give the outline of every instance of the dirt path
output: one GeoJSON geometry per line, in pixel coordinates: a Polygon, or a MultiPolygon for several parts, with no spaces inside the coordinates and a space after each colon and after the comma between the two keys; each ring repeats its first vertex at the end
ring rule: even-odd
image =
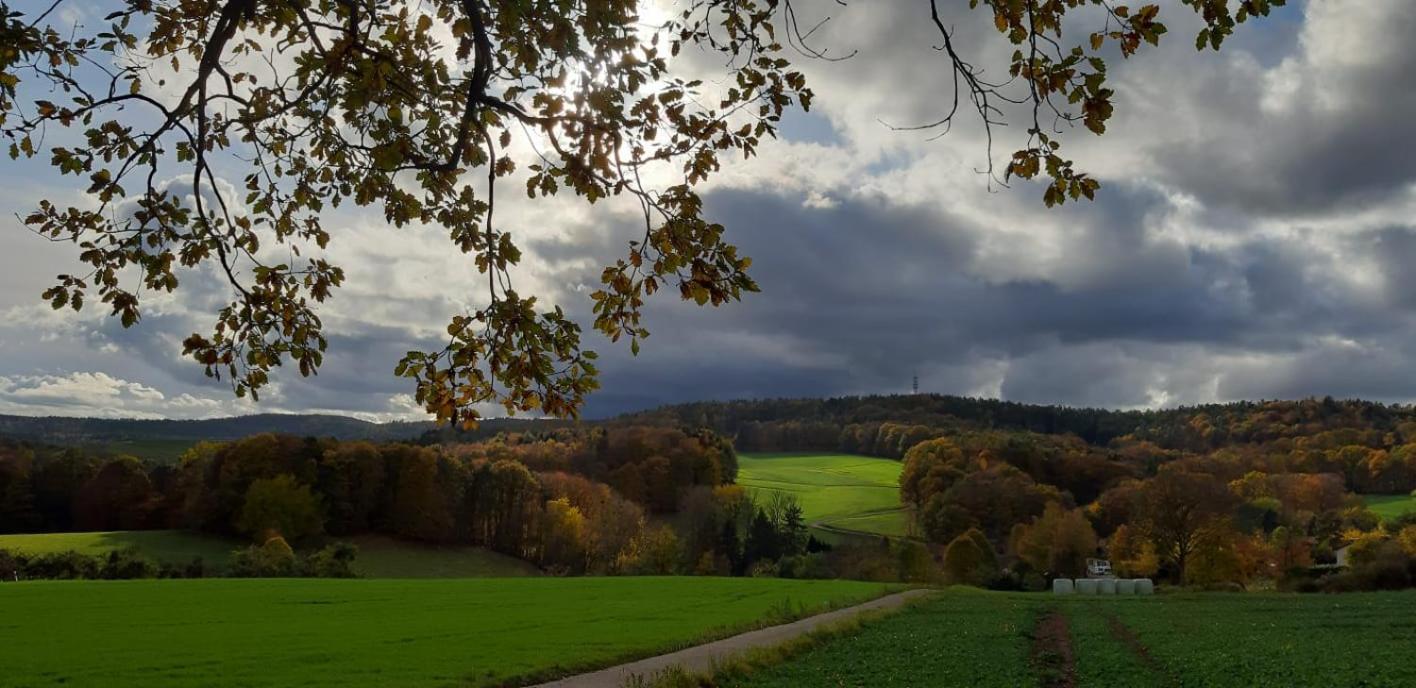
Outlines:
{"type": "Polygon", "coordinates": [[[1033,632],[1032,659],[1040,677],[1043,688],[1073,688],[1076,684],[1075,662],[1067,618],[1059,611],[1053,610],[1045,613],[1038,621],[1033,632]]]}
{"type": "Polygon", "coordinates": [[[1140,640],[1131,628],[1114,615],[1109,612],[1106,616],[1109,629],[1114,638],[1127,647],[1138,659],[1145,666],[1155,674],[1161,685],[1170,686],[1177,686],[1178,682],[1160,663],[1140,640]]]}
{"type": "Polygon", "coordinates": [[[532,688],[620,688],[633,677],[652,677],[671,667],[679,666],[689,671],[700,672],[711,670],[715,664],[746,650],[773,646],[837,622],[845,620],[867,611],[895,609],[908,601],[931,593],[931,590],[910,590],[879,598],[859,605],[817,615],[793,622],[744,633],[721,640],[674,652],[538,685],[532,688]]]}

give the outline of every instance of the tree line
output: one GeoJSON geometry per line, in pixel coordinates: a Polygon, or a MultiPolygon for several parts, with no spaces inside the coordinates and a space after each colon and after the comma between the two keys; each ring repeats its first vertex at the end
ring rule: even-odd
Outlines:
{"type": "Polygon", "coordinates": [[[1416,489],[1416,411],[1412,407],[1333,398],[1217,404],[1149,411],[1082,409],[933,395],[828,399],[781,399],[683,404],[632,415],[633,422],[698,424],[732,436],[738,449],[753,451],[836,451],[902,459],[901,501],[909,510],[915,535],[939,548],[935,557],[954,578],[1004,587],[1040,586],[1047,576],[1082,576],[1086,557],[1111,557],[1122,572],[1202,586],[1246,585],[1264,578],[1296,587],[1400,586],[1416,580],[1416,534],[1409,519],[1379,520],[1364,504],[1361,493],[1406,494],[1416,489]],[[1336,552],[1352,545],[1356,555],[1346,573],[1333,569],[1336,552]]]}
{"type": "MultiPolygon", "coordinates": [[[[175,465],[146,462],[130,456],[105,457],[82,449],[64,449],[11,442],[0,446],[0,532],[183,529],[251,541],[235,558],[232,575],[301,575],[310,570],[329,571],[330,562],[354,554],[337,548],[307,559],[290,548],[310,551],[337,539],[373,532],[418,542],[480,546],[534,563],[557,574],[678,574],[820,576],[850,575],[890,580],[928,575],[917,547],[886,542],[834,549],[810,537],[800,506],[784,495],[761,501],[733,482],[737,458],[730,441],[709,431],[690,432],[658,427],[614,426],[502,434],[490,440],[429,446],[260,434],[230,442],[202,442],[191,447],[175,465]]],[[[30,558],[16,564],[29,575],[56,577],[106,577],[103,566],[71,552],[66,557],[30,558]]]]}

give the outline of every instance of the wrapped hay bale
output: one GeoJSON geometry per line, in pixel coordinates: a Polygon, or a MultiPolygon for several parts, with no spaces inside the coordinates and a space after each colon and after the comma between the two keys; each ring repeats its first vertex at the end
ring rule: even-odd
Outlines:
{"type": "Polygon", "coordinates": [[[1074,594],[1075,590],[1074,584],[1072,579],[1062,578],[1057,578],[1052,581],[1052,587],[1054,595],[1070,595],[1074,594]]]}
{"type": "Polygon", "coordinates": [[[1136,579],[1136,584],[1137,588],[1136,592],[1140,595],[1152,595],[1154,592],[1154,583],[1149,579],[1136,579]]]}
{"type": "Polygon", "coordinates": [[[1114,579],[1100,579],[1098,582],[1098,593],[1102,595],[1113,595],[1117,594],[1117,581],[1114,579]]]}
{"type": "Polygon", "coordinates": [[[1076,579],[1075,584],[1077,593],[1081,595],[1094,595],[1098,594],[1099,581],[1096,579],[1076,579]]]}
{"type": "Polygon", "coordinates": [[[1116,581],[1116,594],[1128,596],[1136,594],[1137,590],[1137,581],[1130,579],[1122,579],[1116,581]]]}

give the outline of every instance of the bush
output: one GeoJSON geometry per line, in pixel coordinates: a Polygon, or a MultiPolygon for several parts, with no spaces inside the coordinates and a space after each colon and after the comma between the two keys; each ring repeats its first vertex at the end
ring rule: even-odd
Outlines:
{"type": "Polygon", "coordinates": [[[353,563],[357,555],[358,549],[355,545],[345,542],[337,542],[327,546],[312,554],[302,562],[300,567],[301,575],[308,577],[331,578],[352,578],[357,576],[353,569],[353,563]]]}
{"type": "Polygon", "coordinates": [[[918,542],[903,539],[896,547],[896,552],[899,568],[899,576],[902,581],[914,583],[924,583],[936,580],[939,573],[929,549],[924,545],[918,542]]]}
{"type": "Polygon", "coordinates": [[[144,556],[137,548],[130,547],[112,551],[102,558],[99,566],[98,577],[108,580],[153,578],[158,576],[159,568],[156,562],[144,556]]]}
{"type": "Polygon", "coordinates": [[[17,559],[15,555],[4,549],[0,549],[0,582],[17,580],[21,567],[21,562],[17,559]]]}
{"type": "Polygon", "coordinates": [[[291,577],[297,574],[296,565],[297,561],[293,550],[283,538],[278,536],[270,538],[260,546],[253,545],[233,553],[230,574],[235,577],[291,577]]]}
{"type": "Polygon", "coordinates": [[[787,557],[782,558],[778,565],[778,576],[784,578],[807,579],[829,579],[837,577],[824,553],[817,552],[787,557]]]}
{"type": "Polygon", "coordinates": [[[748,572],[748,576],[757,578],[774,577],[778,575],[779,566],[776,562],[764,560],[760,560],[752,564],[748,572]]]}
{"type": "Polygon", "coordinates": [[[99,578],[100,564],[98,558],[71,551],[48,553],[29,558],[20,574],[21,579],[53,579],[66,580],[99,578]]]}
{"type": "Polygon", "coordinates": [[[895,582],[899,580],[899,567],[895,553],[891,551],[888,540],[884,540],[882,545],[871,542],[847,542],[835,547],[826,557],[834,577],[848,579],[878,582],[895,582]]]}
{"type": "Polygon", "coordinates": [[[944,579],[948,584],[984,585],[999,575],[996,556],[991,545],[980,530],[972,528],[954,539],[946,550],[944,560],[944,579]]]}
{"type": "Polygon", "coordinates": [[[1033,592],[1041,592],[1048,589],[1048,580],[1038,573],[1034,572],[1029,572],[1022,575],[1021,584],[1024,591],[1033,592]]]}
{"type": "Polygon", "coordinates": [[[1416,583],[1416,560],[1409,556],[1397,543],[1388,541],[1373,548],[1363,563],[1354,564],[1350,570],[1325,576],[1312,585],[1299,582],[1296,589],[1303,593],[1315,589],[1331,593],[1405,589],[1416,583]]]}

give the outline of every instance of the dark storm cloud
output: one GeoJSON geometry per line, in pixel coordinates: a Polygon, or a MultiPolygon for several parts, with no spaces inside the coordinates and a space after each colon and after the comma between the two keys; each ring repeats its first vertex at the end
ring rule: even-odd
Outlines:
{"type": "Polygon", "coordinates": [[[1244,27],[1247,40],[1233,47],[1250,50],[1269,71],[1259,72],[1232,61],[1226,67],[1212,54],[1176,54],[1178,47],[1171,44],[1165,65],[1135,61],[1124,65],[1123,79],[1137,88],[1122,91],[1122,108],[1135,106],[1148,115],[1134,132],[1142,137],[1147,127],[1159,143],[1148,147],[1161,176],[1209,203],[1225,203],[1267,214],[1331,213],[1377,203],[1407,188],[1416,178],[1416,157],[1402,135],[1416,115],[1416,89],[1409,88],[1416,63],[1416,3],[1394,0],[1374,0],[1362,3],[1314,3],[1308,8],[1306,40],[1293,44],[1286,60],[1274,61],[1268,37],[1279,39],[1291,32],[1289,17],[1297,15],[1297,6],[1282,11],[1280,24],[1244,27]],[[1155,83],[1179,83],[1193,97],[1178,111],[1163,101],[1136,102],[1138,93],[1155,93],[1155,83]],[[1161,74],[1162,67],[1171,70],[1169,82],[1161,74]]]}
{"type": "MultiPolygon", "coordinates": [[[[637,358],[590,329],[588,292],[643,228],[622,208],[559,206],[549,216],[560,239],[523,240],[528,268],[585,327],[583,344],[600,352],[603,388],[588,399],[589,416],[697,399],[904,392],[916,371],[928,391],[981,394],[1031,402],[1131,406],[1332,394],[1405,402],[1416,397],[1416,150],[1402,136],[1416,113],[1416,3],[1403,0],[1291,3],[1269,21],[1245,25],[1220,55],[1193,51],[1194,13],[1171,0],[1164,5],[1171,33],[1159,49],[1113,65],[1118,112],[1106,137],[1072,134],[1067,150],[1106,184],[1098,200],[1042,212],[1037,187],[1024,183],[991,195],[982,176],[966,174],[982,163],[981,133],[966,121],[938,142],[890,131],[881,123],[910,124],[938,118],[950,88],[933,28],[914,4],[852,3],[818,34],[821,44],[860,56],[845,62],[802,64],[818,93],[817,108],[785,118],[781,138],[741,168],[732,162],[706,197],[707,212],[750,257],[763,292],[720,308],[698,308],[664,292],[651,300],[645,320],[652,333],[637,358]]],[[[285,410],[324,409],[389,413],[412,387],[390,373],[405,351],[439,346],[419,333],[439,331],[448,314],[466,309],[449,271],[471,271],[464,262],[438,262],[437,251],[366,232],[345,264],[351,279],[327,321],[330,347],[321,375],[308,379],[280,369],[270,402],[285,410]]],[[[186,279],[179,302],[149,309],[139,327],[126,330],[110,319],[69,325],[61,342],[42,342],[18,322],[0,326],[0,377],[42,373],[51,377],[9,383],[22,396],[52,404],[64,394],[120,389],[119,400],[160,390],[226,401],[229,389],[180,356],[180,338],[208,328],[230,291],[212,274],[186,279]],[[60,374],[102,369],[117,381],[60,374]]],[[[991,38],[990,17],[959,4],[946,11],[962,47],[980,64],[1006,59],[1012,47],[991,38]]],[[[1018,141],[1002,137],[994,153],[1005,154],[1018,141]]],[[[704,68],[722,73],[715,55],[704,68]]]]}
{"type": "MultiPolygon", "coordinates": [[[[763,292],[718,309],[701,309],[667,298],[651,301],[647,322],[653,334],[635,361],[613,346],[606,351],[604,387],[591,410],[601,413],[688,399],[901,391],[915,370],[954,371],[935,380],[940,385],[971,384],[965,370],[1005,362],[998,389],[1005,397],[1030,401],[1132,406],[1148,404],[1147,388],[1166,384],[1196,387],[1213,381],[1186,371],[1212,354],[1290,353],[1304,350],[1315,333],[1386,334],[1398,326],[1381,310],[1365,307],[1355,295],[1316,281],[1323,254],[1303,254],[1282,241],[1255,241],[1234,250],[1214,252],[1145,240],[1140,218],[1163,200],[1148,192],[1117,189],[1108,211],[1092,214],[1084,250],[1072,252],[1070,259],[1094,265],[1095,280],[1069,289],[1047,281],[992,281],[972,270],[980,228],[949,215],[868,198],[843,198],[834,209],[804,208],[799,197],[760,192],[722,191],[709,195],[706,206],[753,261],[763,292]],[[1108,261],[1133,262],[1141,266],[1109,265],[1108,261]]],[[[1287,391],[1316,389],[1296,367],[1268,386],[1287,391]]],[[[583,256],[564,244],[545,248],[583,256]]]]}

